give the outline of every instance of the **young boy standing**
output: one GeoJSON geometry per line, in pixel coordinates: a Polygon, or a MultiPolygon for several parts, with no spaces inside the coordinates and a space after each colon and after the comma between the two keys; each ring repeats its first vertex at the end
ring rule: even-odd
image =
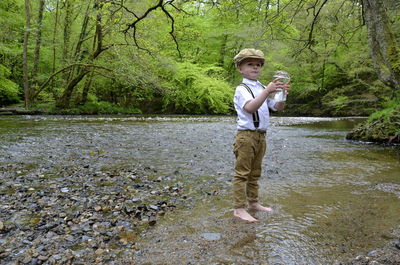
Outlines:
{"type": "Polygon", "coordinates": [[[234,216],[240,219],[250,222],[258,221],[246,211],[247,203],[250,209],[268,212],[272,212],[271,208],[262,206],[259,202],[258,195],[259,186],[258,181],[261,175],[262,167],[262,160],[266,150],[266,134],[269,124],[269,109],[276,111],[284,109],[284,102],[277,102],[267,97],[272,93],[289,89],[289,86],[282,83],[276,78],[265,87],[257,80],[265,61],[263,52],[255,49],[243,49],[233,58],[238,71],[242,74],[243,78],[242,84],[236,88],[234,99],[234,105],[238,115],[237,124],[237,132],[234,144],[234,153],[236,158],[235,165],[235,174],[233,180],[234,210],[234,216]]]}

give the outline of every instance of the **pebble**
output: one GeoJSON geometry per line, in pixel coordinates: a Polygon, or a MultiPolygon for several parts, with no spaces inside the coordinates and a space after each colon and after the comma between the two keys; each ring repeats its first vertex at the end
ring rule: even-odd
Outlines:
{"type": "Polygon", "coordinates": [[[159,207],[155,205],[149,205],[149,207],[151,210],[158,211],[159,209],[159,207]]]}
{"type": "Polygon", "coordinates": [[[32,258],[31,256],[27,256],[23,258],[22,263],[26,264],[31,263],[29,262],[33,259],[32,258]]]}
{"type": "Polygon", "coordinates": [[[396,242],[398,243],[395,243],[395,247],[400,250],[400,242],[396,242]]]}
{"type": "Polygon", "coordinates": [[[101,255],[105,253],[105,250],[103,249],[97,249],[95,252],[96,255],[101,255]]]}
{"type": "Polygon", "coordinates": [[[219,233],[202,233],[201,236],[205,239],[209,241],[213,241],[220,240],[221,238],[221,234],[219,233]]]}

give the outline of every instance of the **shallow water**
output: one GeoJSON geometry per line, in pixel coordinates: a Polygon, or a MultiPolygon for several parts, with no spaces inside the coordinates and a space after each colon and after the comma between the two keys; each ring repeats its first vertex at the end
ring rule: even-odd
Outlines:
{"type": "Polygon", "coordinates": [[[264,162],[264,170],[261,182],[261,198],[264,203],[274,208],[273,214],[253,213],[260,221],[255,224],[246,224],[233,219],[230,198],[230,182],[233,171],[232,143],[235,132],[235,119],[231,117],[177,116],[157,117],[37,116],[0,116],[0,169],[4,170],[12,165],[21,174],[37,174],[56,175],[59,169],[87,167],[94,171],[136,163],[153,167],[158,175],[179,175],[188,195],[196,198],[189,208],[181,208],[167,215],[152,229],[143,233],[138,240],[135,251],[127,254],[126,259],[135,263],[170,264],[334,264],[386,244],[392,237],[390,230],[397,227],[400,222],[400,159],[398,150],[388,147],[351,142],[344,139],[345,133],[361,119],[289,118],[273,117],[271,129],[268,133],[268,150],[264,162]],[[205,233],[214,233],[216,240],[204,237],[205,233]]]}

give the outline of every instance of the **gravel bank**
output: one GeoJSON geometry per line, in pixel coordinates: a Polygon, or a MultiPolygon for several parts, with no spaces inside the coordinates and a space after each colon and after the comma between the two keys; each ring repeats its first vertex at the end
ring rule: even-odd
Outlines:
{"type": "Polygon", "coordinates": [[[32,176],[29,169],[23,169],[24,165],[10,165],[0,169],[2,173],[0,195],[2,202],[0,209],[0,259],[2,264],[79,264],[112,263],[118,261],[118,257],[129,251],[134,251],[136,238],[139,233],[148,227],[156,224],[159,217],[172,210],[183,203],[188,203],[182,184],[178,182],[177,176],[157,176],[157,171],[140,165],[117,170],[90,172],[89,168],[64,169],[53,175],[36,174],[32,176]]]}

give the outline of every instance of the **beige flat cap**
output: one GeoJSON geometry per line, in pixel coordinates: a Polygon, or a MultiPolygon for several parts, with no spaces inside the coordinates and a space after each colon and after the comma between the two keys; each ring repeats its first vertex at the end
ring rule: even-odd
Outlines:
{"type": "Polygon", "coordinates": [[[235,65],[238,66],[241,62],[242,61],[247,58],[253,58],[260,59],[262,62],[263,65],[265,61],[264,54],[261,50],[259,50],[251,48],[245,48],[247,49],[242,49],[234,58],[235,65]]]}

